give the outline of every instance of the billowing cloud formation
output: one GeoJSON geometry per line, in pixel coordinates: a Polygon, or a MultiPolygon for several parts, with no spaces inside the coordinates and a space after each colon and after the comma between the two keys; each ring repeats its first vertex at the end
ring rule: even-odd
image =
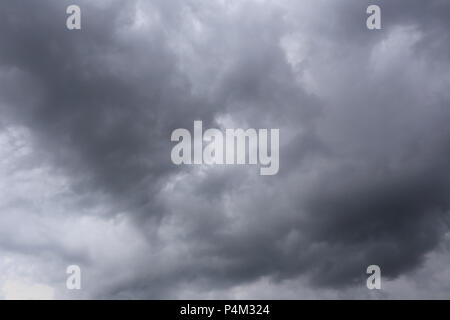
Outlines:
{"type": "Polygon", "coordinates": [[[0,296],[15,297],[14,288],[33,288],[33,297],[108,298],[275,298],[344,297],[348,298],[449,297],[448,257],[450,134],[447,123],[450,116],[449,4],[445,1],[285,1],[111,1],[76,1],[82,9],[82,31],[67,31],[65,10],[73,1],[13,1],[0,3],[0,209],[0,296]],[[177,128],[192,128],[194,120],[202,120],[205,127],[280,128],[280,172],[277,176],[261,177],[254,167],[177,167],[170,162],[170,133],[177,128]],[[82,266],[84,289],[76,293],[65,290],[65,268],[72,263],[82,266]],[[366,266],[379,264],[386,284],[380,294],[365,289],[366,266]],[[370,31],[365,27],[367,5],[375,3],[382,7],[383,30],[370,31]]]}

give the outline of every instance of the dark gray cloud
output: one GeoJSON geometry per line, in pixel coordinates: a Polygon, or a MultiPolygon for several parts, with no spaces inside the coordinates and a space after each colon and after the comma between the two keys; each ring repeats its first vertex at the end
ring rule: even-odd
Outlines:
{"type": "Polygon", "coordinates": [[[448,53],[449,5],[444,1],[278,1],[119,1],[77,2],[82,8],[82,31],[69,31],[65,29],[66,8],[72,1],[15,1],[0,3],[0,109],[2,113],[0,144],[5,159],[0,168],[3,184],[0,254],[4,256],[0,269],[7,270],[3,296],[12,290],[15,276],[35,278],[55,289],[55,296],[74,297],[64,290],[64,266],[80,263],[85,278],[84,291],[75,297],[102,298],[239,297],[371,297],[364,287],[366,266],[378,263],[388,284],[386,291],[374,297],[404,297],[415,285],[428,288],[421,297],[448,297],[448,290],[438,281],[426,282],[427,272],[439,274],[448,257],[449,202],[448,137],[450,67],[448,53]],[[227,126],[280,129],[280,174],[261,178],[253,167],[188,168],[170,164],[170,133],[177,128],[192,128],[194,120],[203,120],[205,127],[227,126]],[[370,32],[365,26],[365,8],[374,2],[382,7],[383,30],[370,32]],[[35,270],[19,267],[32,260],[35,270]]]}

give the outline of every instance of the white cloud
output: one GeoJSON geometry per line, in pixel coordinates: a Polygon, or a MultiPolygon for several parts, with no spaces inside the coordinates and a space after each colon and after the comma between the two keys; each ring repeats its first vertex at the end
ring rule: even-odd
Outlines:
{"type": "Polygon", "coordinates": [[[55,290],[51,287],[47,285],[43,284],[26,282],[20,279],[16,279],[7,279],[4,283],[0,290],[2,297],[6,300],[51,300],[55,298],[55,290]]]}

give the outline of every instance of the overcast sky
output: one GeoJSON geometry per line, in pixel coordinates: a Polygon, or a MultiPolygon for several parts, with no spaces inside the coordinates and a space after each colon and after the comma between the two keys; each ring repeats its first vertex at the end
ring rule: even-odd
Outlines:
{"type": "Polygon", "coordinates": [[[450,2],[446,0],[273,0],[95,0],[1,0],[0,13],[0,298],[185,298],[272,298],[450,298],[450,32],[450,2]],[[202,120],[205,128],[280,128],[280,172],[275,176],[260,176],[254,166],[175,166],[170,159],[172,131],[178,128],[193,130],[194,120],[202,120]],[[373,263],[382,267],[382,291],[367,290],[365,269],[373,263]],[[66,29],[66,8],[75,3],[82,9],[82,31],[71,31],[66,29]],[[66,290],[66,266],[78,264],[82,271],[82,291],[66,290]],[[366,7],[377,3],[382,9],[382,30],[366,29],[366,7]]]}

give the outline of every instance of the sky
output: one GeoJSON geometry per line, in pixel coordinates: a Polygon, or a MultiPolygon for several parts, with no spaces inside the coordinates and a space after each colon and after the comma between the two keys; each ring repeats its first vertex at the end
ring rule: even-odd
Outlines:
{"type": "Polygon", "coordinates": [[[273,0],[96,0],[1,0],[0,9],[0,298],[7,299],[446,299],[450,298],[450,126],[450,3],[446,0],[273,0]],[[254,166],[176,165],[171,162],[171,133],[178,128],[192,129],[195,120],[202,120],[204,128],[278,128],[280,132],[280,168],[277,175],[260,176],[254,166]],[[74,3],[82,9],[81,31],[66,29],[66,8],[74,3]],[[66,267],[77,264],[82,270],[82,290],[66,289],[66,267]],[[373,3],[381,7],[382,30],[368,30],[366,8],[373,3]],[[381,266],[382,290],[368,290],[366,284],[368,265],[381,266]]]}

